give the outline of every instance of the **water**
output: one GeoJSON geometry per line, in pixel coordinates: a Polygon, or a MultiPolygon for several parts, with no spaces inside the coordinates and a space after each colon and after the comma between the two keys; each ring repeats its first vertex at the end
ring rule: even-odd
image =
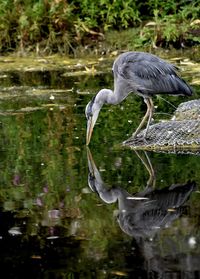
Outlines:
{"type": "MultiPolygon", "coordinates": [[[[136,152],[121,147],[120,143],[129,137],[139,123],[146,109],[141,99],[135,96],[129,98],[120,105],[115,107],[105,106],[102,110],[93,134],[89,151],[85,145],[86,123],[84,113],[85,105],[101,87],[112,87],[112,75],[108,73],[71,75],[62,70],[54,70],[48,71],[6,71],[1,73],[0,104],[0,154],[1,158],[0,173],[0,265],[7,278],[200,278],[199,219],[200,221],[199,190],[200,177],[199,168],[199,156],[191,154],[173,154],[136,152]]],[[[174,113],[174,107],[160,99],[155,99],[156,111],[155,119],[168,118],[174,113]]],[[[175,107],[186,98],[166,97],[175,107]]],[[[198,96],[199,87],[195,86],[196,92],[194,98],[198,96]]]]}

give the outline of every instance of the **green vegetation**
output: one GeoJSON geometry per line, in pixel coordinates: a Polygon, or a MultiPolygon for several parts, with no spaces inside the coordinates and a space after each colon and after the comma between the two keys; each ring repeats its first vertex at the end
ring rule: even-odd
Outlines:
{"type": "Polygon", "coordinates": [[[29,0],[25,1],[17,0],[0,0],[0,52],[3,54],[10,51],[18,51],[22,54],[29,52],[43,53],[47,54],[56,52],[76,55],[81,48],[97,52],[98,50],[102,52],[106,46],[106,51],[121,47],[138,48],[152,46],[156,46],[167,47],[171,46],[178,47],[186,45],[192,45],[200,42],[200,14],[199,1],[181,0],[176,1],[170,0],[165,1],[151,0],[142,1],[136,0],[112,0],[114,1],[102,0],[97,1],[91,0],[51,0],[47,1],[41,0],[29,0]]]}

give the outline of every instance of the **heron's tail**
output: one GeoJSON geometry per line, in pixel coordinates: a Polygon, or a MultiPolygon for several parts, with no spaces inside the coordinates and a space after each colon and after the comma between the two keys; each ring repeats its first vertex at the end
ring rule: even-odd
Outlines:
{"type": "MultiPolygon", "coordinates": [[[[156,78],[156,79],[152,81],[152,85],[149,92],[148,92],[150,96],[152,91],[152,95],[159,94],[166,95],[164,94],[171,95],[181,95],[190,96],[193,94],[193,90],[188,83],[179,76],[173,73],[174,74],[169,74],[162,77],[156,78]]],[[[146,91],[144,90],[139,90],[142,91],[146,91]]]]}
{"type": "Polygon", "coordinates": [[[180,76],[173,74],[171,75],[167,75],[162,79],[158,79],[156,83],[154,85],[157,90],[158,93],[161,94],[176,95],[180,95],[191,96],[193,93],[193,91],[189,84],[187,84],[185,80],[183,80],[180,76]]]}
{"type": "Polygon", "coordinates": [[[190,86],[190,85],[187,84],[183,79],[179,78],[178,77],[177,82],[178,88],[180,93],[187,96],[192,96],[193,92],[193,90],[190,86]]]}

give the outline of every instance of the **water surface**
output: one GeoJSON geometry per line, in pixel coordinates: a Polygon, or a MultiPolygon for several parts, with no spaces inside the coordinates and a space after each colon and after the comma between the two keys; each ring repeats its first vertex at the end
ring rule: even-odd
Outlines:
{"type": "MultiPolygon", "coordinates": [[[[84,70],[80,68],[78,73],[70,68],[39,70],[1,70],[0,103],[0,207],[0,237],[1,269],[5,271],[7,278],[168,278],[200,278],[199,215],[199,188],[200,176],[199,169],[199,156],[195,154],[136,153],[128,148],[124,149],[120,144],[132,134],[145,112],[146,107],[139,97],[131,96],[120,105],[103,107],[93,134],[89,151],[85,145],[86,122],[84,112],[86,104],[100,88],[112,88],[113,79],[110,71],[111,61],[105,61],[105,69],[102,62],[95,70],[89,65],[84,70]]],[[[188,100],[187,98],[165,97],[173,106],[159,98],[155,98],[156,111],[155,120],[170,118],[179,103],[188,100]]],[[[191,82],[199,77],[186,70],[182,74],[191,82]]],[[[198,98],[199,86],[196,81],[194,98],[198,98]]]]}

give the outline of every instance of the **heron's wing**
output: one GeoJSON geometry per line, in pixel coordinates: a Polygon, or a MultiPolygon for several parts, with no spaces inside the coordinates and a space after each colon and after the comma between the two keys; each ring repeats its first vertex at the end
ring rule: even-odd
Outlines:
{"type": "Polygon", "coordinates": [[[176,94],[179,92],[180,94],[191,95],[192,91],[190,87],[179,77],[177,72],[177,68],[173,65],[154,55],[146,53],[140,52],[129,52],[125,53],[118,57],[113,66],[113,71],[116,79],[120,78],[131,85],[132,85],[134,91],[137,91],[144,94],[159,93],[167,93],[176,94]]]}
{"type": "Polygon", "coordinates": [[[173,65],[154,55],[148,53],[140,52],[127,52],[118,57],[115,62],[113,66],[113,71],[117,73],[117,74],[125,79],[130,79],[130,80],[136,77],[137,76],[141,78],[146,79],[156,78],[161,75],[163,76],[168,75],[177,75],[177,68],[173,65]]]}

